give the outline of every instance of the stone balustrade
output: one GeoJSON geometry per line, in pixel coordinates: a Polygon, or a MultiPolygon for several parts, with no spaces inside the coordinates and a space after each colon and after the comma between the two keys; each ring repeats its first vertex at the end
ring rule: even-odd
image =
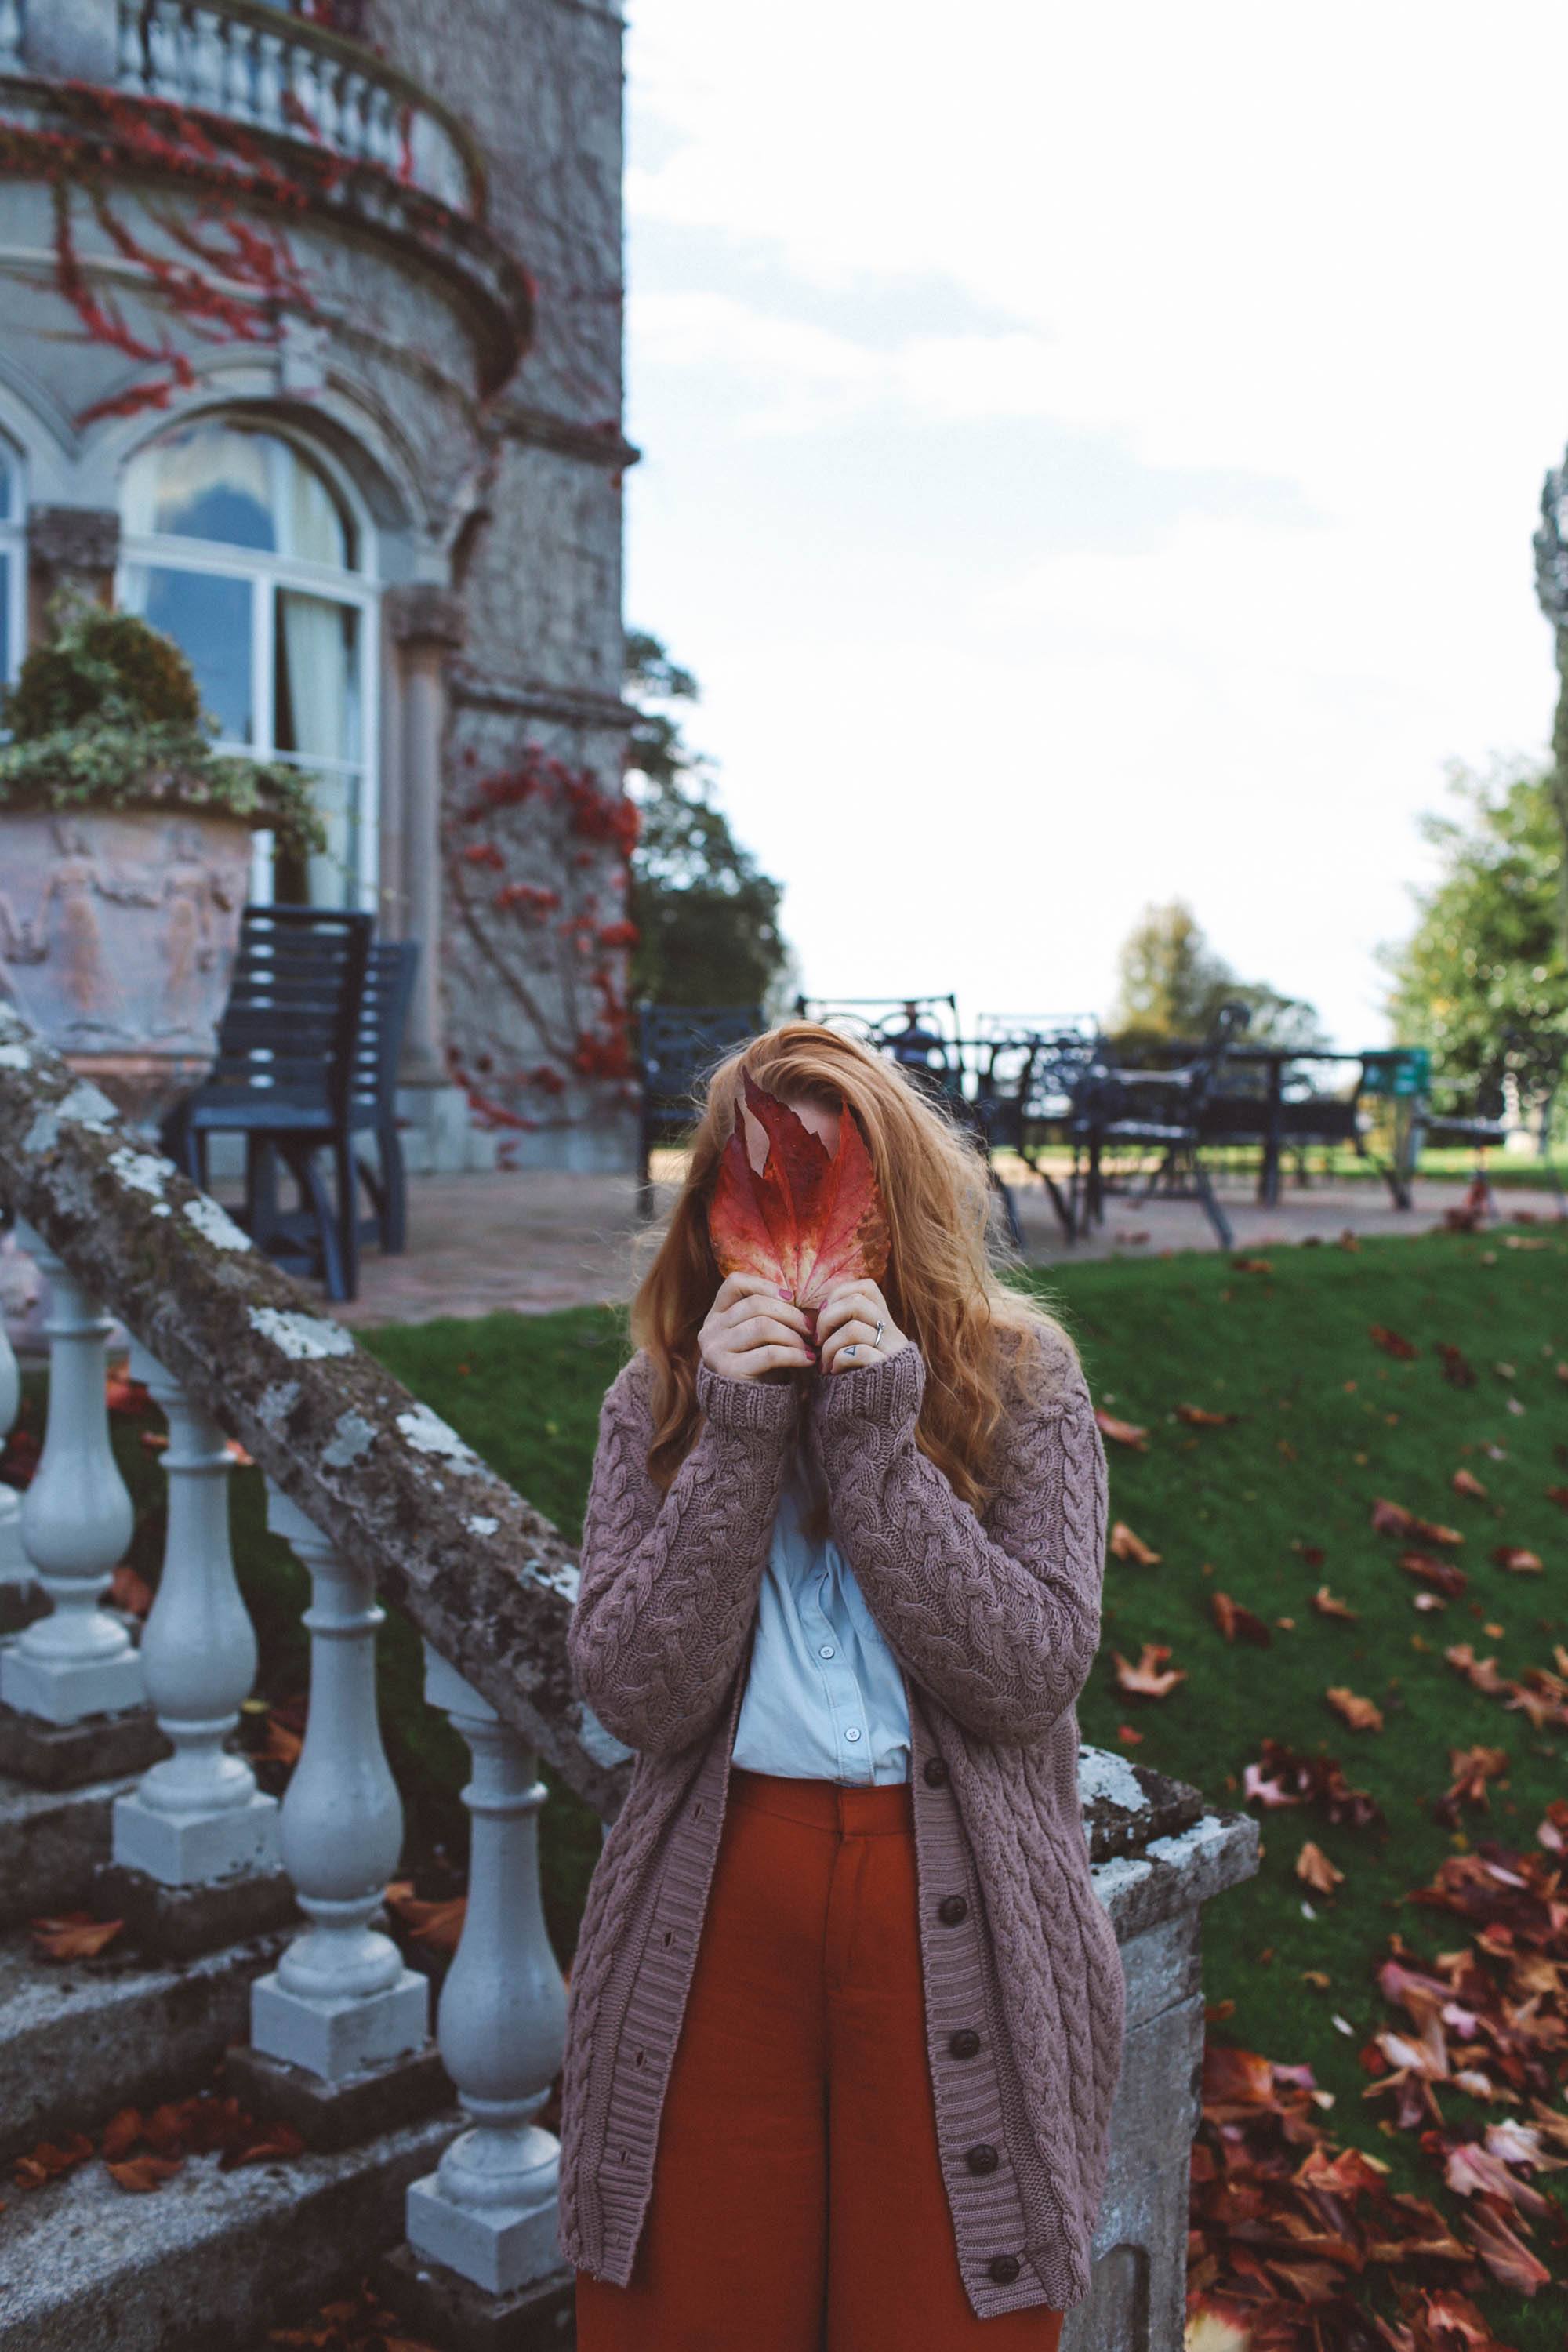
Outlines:
{"type": "MultiPolygon", "coordinates": [[[[558,2143],[537,2121],[562,2063],[566,1996],[542,1912],[538,1844],[542,1751],[605,1820],[619,1809],[631,1759],[571,1691],[563,1643],[577,1573],[557,1533],[376,1363],[84,1082],[0,1005],[0,1191],[51,1286],[45,1444],[18,1528],[39,1611],[0,1643],[0,1770],[16,1777],[140,1771],[113,1801],[114,1899],[174,1951],[271,1926],[289,1937],[249,1985],[249,2042],[225,2058],[247,2106],[281,2115],[325,2149],[457,2105],[467,2118],[404,2192],[406,2243],[385,2257],[426,2328],[450,2343],[561,2341],[573,2291],[555,2248],[558,2143]],[[470,1864],[464,1930],[432,2018],[429,1978],[405,1964],[382,1907],[403,1848],[403,1813],[377,1723],[375,1643],[391,1601],[424,1635],[425,1694],[469,1748],[470,1864]],[[310,1693],[303,1743],[280,1804],[258,1790],[247,1761],[226,1747],[256,1675],[257,1647],[229,1551],[227,1433],[241,1439],[268,1476],[268,1521],[309,1573],[310,1693]],[[167,1418],[168,1526],[159,1590],[138,1642],[106,1594],[130,1531],[130,1509],[108,1441],[103,1302],[133,1336],[132,1367],[167,1418]]],[[[1201,1904],[1256,1866],[1257,1827],[1247,1816],[1207,1812],[1196,1792],[1085,1750],[1090,1848],[1128,1969],[1128,2049],[1092,2295],[1063,2333],[1066,2352],[1176,2352],[1182,2339],[1187,2166],[1204,2033],[1197,1925],[1201,1904]]],[[[0,1427],[16,1407],[7,1351],[0,1350],[0,1427]]],[[[162,2340],[126,2323],[127,2346],[162,2340]]]]}
{"type": "Polygon", "coordinates": [[[478,220],[484,211],[484,176],[478,150],[465,126],[416,82],[363,46],[261,0],[0,0],[0,72],[75,78],[111,84],[122,94],[228,118],[248,129],[313,146],[351,165],[373,165],[458,215],[478,220]]]}

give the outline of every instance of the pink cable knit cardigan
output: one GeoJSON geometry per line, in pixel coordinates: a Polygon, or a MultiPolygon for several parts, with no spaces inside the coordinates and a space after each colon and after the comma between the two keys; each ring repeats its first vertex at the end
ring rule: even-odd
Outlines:
{"type": "Polygon", "coordinates": [[[559,2250],[576,2267],[628,2284],[652,2182],[658,2122],[714,1868],[762,1576],[790,1444],[818,1448],[837,1538],[902,1669],[910,1708],[921,1934],[935,2114],[961,2272],[977,2316],[1037,2305],[1066,2311],[1089,2292],[1089,2250],[1109,2165],[1110,2117],[1123,2048],[1125,1990],[1117,1937],[1091,1880],[1078,1786],[1077,1702],[1098,1647],[1107,1507],[1106,1462],[1082,1371],[1068,1341],[1033,1336],[1028,1404],[1010,1416],[984,1523],[913,1442],[927,1368],[918,1348],[805,1384],[727,1379],[699,1368],[700,1436],[662,1497],[647,1474],[649,1362],[639,1350],[605,1397],[580,1557],[581,1584],[567,1644],[578,1693],[608,1729],[637,1753],[629,1793],[607,1834],[590,1885],[569,1986],[559,2205],[559,2250]]]}

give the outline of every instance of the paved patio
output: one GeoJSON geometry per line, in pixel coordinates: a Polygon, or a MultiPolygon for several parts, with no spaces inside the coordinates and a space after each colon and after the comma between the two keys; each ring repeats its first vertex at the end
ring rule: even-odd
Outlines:
{"type": "MultiPolygon", "coordinates": [[[[422,1178],[410,1184],[410,1251],[399,1259],[365,1253],[359,1299],[333,1311],[355,1325],[479,1315],[500,1309],[535,1314],[582,1304],[621,1302],[630,1297],[674,1195],[681,1164],[677,1155],[655,1155],[658,1213],[647,1227],[637,1225],[632,1176],[525,1172],[422,1178]]],[[[1239,1252],[1338,1236],[1348,1228],[1358,1235],[1419,1234],[1442,1223],[1444,1211],[1463,1202],[1465,1184],[1423,1181],[1410,1212],[1394,1210],[1381,1181],[1314,1182],[1308,1190],[1289,1186],[1278,1208],[1263,1209],[1251,1198],[1249,1179],[1221,1191],[1239,1252]]],[[[1068,1251],[1042,1184],[1020,1168],[1016,1191],[1029,1262],[1047,1265],[1068,1256],[1142,1255],[1218,1246],[1200,1207],[1187,1201],[1111,1202],[1103,1232],[1068,1251]]],[[[1510,1214],[1555,1219],[1557,1207],[1551,1192],[1510,1188],[1496,1195],[1510,1214]]]]}

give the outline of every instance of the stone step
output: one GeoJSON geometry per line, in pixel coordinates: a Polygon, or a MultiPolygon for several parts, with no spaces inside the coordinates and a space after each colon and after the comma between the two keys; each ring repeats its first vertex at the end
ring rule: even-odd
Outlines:
{"type": "Polygon", "coordinates": [[[0,1928],[11,1927],[31,1917],[89,1907],[81,1891],[90,1885],[95,1864],[110,1858],[112,1834],[111,1808],[113,1798],[138,1786],[139,1772],[61,1789],[41,1789],[0,1773],[0,1928]]]}
{"type": "Polygon", "coordinates": [[[248,2037],[250,1982],[275,1964],[293,1931],[277,1931],[188,1959],[147,1963],[133,1955],[116,1956],[112,1945],[92,1960],[58,1963],[39,1958],[25,1927],[0,1934],[0,2158],[10,2158],[46,2137],[94,2127],[124,2105],[147,2106],[195,2089],[209,2078],[229,2043],[248,2037]]]}
{"type": "Polygon", "coordinates": [[[97,2157],[36,2192],[7,2189],[8,2209],[0,2219],[0,2352],[78,2352],[112,2345],[115,2352],[214,2352],[214,2347],[250,2341],[279,2322],[300,2320],[367,2271],[374,2256],[403,2238],[406,2187],[430,2171],[467,2119],[456,2103],[437,2115],[345,2151],[243,2165],[224,2173],[218,2153],[191,2158],[150,2194],[122,2190],[97,2157]]]}

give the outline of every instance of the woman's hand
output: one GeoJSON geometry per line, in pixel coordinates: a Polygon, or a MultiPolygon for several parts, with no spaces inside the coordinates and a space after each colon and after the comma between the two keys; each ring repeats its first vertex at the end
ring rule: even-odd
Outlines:
{"type": "Polygon", "coordinates": [[[814,1364],[816,1357],[808,1341],[809,1319],[802,1308],[784,1299],[777,1285],[761,1275],[736,1273],[725,1277],[697,1338],[700,1360],[716,1374],[735,1379],[755,1379],[814,1364]]]}
{"type": "Polygon", "coordinates": [[[872,1361],[890,1358],[911,1343],[894,1323],[878,1284],[868,1277],[851,1279],[835,1286],[818,1310],[816,1326],[821,1370],[828,1374],[855,1370],[872,1361]]]}

